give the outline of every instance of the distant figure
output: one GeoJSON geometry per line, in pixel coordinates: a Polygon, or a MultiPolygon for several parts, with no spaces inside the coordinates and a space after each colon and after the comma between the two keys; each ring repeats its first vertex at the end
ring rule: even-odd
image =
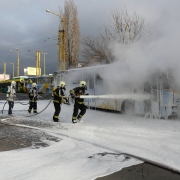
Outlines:
{"type": "Polygon", "coordinates": [[[84,99],[83,98],[79,98],[78,96],[82,95],[90,95],[86,93],[86,94],[85,93],[85,92],[87,89],[86,82],[84,81],[80,81],[79,86],[74,88],[75,89],[70,90],[70,94],[72,98],[76,98],[73,100],[75,101],[74,106],[74,108],[72,118],[72,123],[77,123],[76,118],[77,118],[80,122],[83,116],[86,112],[86,107],[84,103],[84,99]],[[79,112],[80,109],[80,114],[79,112]]]}
{"type": "Polygon", "coordinates": [[[58,118],[61,111],[61,103],[65,103],[67,102],[67,98],[63,98],[62,96],[65,96],[65,92],[66,88],[65,87],[66,85],[64,81],[61,81],[57,87],[53,89],[53,93],[52,94],[53,100],[55,111],[53,116],[53,120],[54,122],[58,122],[59,120],[59,118],[58,118]]]}
{"type": "Polygon", "coordinates": [[[17,82],[13,81],[11,82],[11,86],[8,86],[8,88],[6,96],[9,106],[8,114],[11,115],[12,114],[12,110],[14,106],[14,101],[16,97],[16,83],[17,82]]]}
{"type": "Polygon", "coordinates": [[[37,84],[36,83],[32,83],[32,87],[30,88],[28,93],[29,97],[29,107],[28,111],[30,114],[33,108],[33,112],[36,113],[37,113],[37,105],[38,95],[37,84]]]}

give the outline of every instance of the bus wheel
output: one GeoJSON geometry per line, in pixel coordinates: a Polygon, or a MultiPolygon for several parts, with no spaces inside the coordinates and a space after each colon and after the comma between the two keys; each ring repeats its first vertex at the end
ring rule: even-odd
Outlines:
{"type": "Polygon", "coordinates": [[[130,100],[124,100],[122,103],[121,108],[121,112],[124,114],[132,115],[135,114],[135,106],[134,101],[130,100]]]}

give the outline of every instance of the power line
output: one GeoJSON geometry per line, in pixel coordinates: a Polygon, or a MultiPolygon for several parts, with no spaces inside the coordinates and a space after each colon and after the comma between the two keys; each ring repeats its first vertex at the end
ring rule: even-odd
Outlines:
{"type": "Polygon", "coordinates": [[[33,49],[29,49],[27,50],[28,52],[33,50],[42,49],[43,47],[54,46],[58,44],[49,44],[51,45],[40,46],[42,47],[37,47],[33,49]]]}
{"type": "Polygon", "coordinates": [[[50,37],[43,39],[36,40],[32,41],[28,41],[23,43],[15,44],[7,46],[0,47],[0,49],[4,48],[8,48],[15,47],[26,44],[41,43],[45,43],[49,41],[56,40],[58,40],[58,37],[56,36],[52,36],[54,37],[50,37]]]}

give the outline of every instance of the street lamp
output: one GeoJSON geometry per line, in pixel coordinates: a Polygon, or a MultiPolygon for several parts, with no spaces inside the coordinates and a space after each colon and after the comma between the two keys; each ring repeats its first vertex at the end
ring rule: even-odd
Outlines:
{"type": "Polygon", "coordinates": [[[42,52],[43,55],[44,53],[44,75],[46,75],[46,71],[45,60],[45,55],[49,53],[46,53],[42,52]]]}
{"type": "MultiPolygon", "coordinates": [[[[20,76],[20,57],[18,49],[16,47],[16,53],[18,54],[17,63],[17,76],[20,76]]],[[[10,52],[15,52],[11,50],[10,50],[10,52]]]]}
{"type": "Polygon", "coordinates": [[[46,12],[51,13],[61,18],[62,22],[63,21],[63,17],[62,17],[58,14],[53,12],[48,9],[46,9],[46,12]]]}
{"type": "Polygon", "coordinates": [[[5,82],[6,70],[6,63],[4,63],[4,80],[5,82]]]}
{"type": "Polygon", "coordinates": [[[47,9],[46,8],[46,12],[51,13],[57,16],[61,19],[62,25],[62,30],[59,30],[58,33],[58,58],[59,66],[59,70],[65,70],[66,66],[64,65],[66,65],[65,61],[66,63],[66,57],[65,42],[65,34],[64,25],[64,21],[63,17],[60,16],[60,15],[53,12],[47,9]]]}
{"type": "Polygon", "coordinates": [[[10,63],[12,64],[12,75],[14,79],[14,63],[10,63]]]}

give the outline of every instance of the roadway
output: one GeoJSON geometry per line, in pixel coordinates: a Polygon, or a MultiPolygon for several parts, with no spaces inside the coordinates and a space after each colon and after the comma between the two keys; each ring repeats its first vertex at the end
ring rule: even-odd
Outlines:
{"type": "MultiPolygon", "coordinates": [[[[41,141],[43,137],[49,140],[58,142],[60,140],[44,132],[39,131],[41,130],[32,130],[27,128],[17,127],[5,125],[0,123],[0,152],[23,148],[28,147],[37,148],[49,146],[41,141]]],[[[114,173],[110,175],[103,177],[95,179],[97,180],[171,180],[179,180],[180,178],[180,174],[161,168],[148,163],[143,163],[137,165],[122,169],[122,170],[114,173]]],[[[20,100],[27,100],[28,98],[28,94],[24,93],[18,93],[16,97],[20,100]]],[[[6,100],[6,94],[4,93],[0,93],[0,102],[6,100]]],[[[43,100],[44,99],[49,99],[51,98],[51,94],[41,94],[43,100]]],[[[4,118],[4,115],[1,115],[0,119],[4,118]]]]}

